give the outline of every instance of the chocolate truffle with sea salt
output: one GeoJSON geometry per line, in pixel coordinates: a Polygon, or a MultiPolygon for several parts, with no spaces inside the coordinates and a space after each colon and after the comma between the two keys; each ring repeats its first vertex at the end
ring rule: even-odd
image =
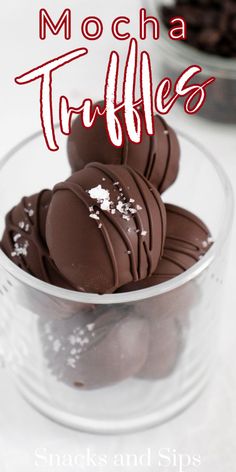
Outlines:
{"type": "Polygon", "coordinates": [[[0,246],[4,253],[19,267],[35,277],[51,284],[66,288],[70,288],[70,284],[66,280],[59,272],[57,268],[51,259],[48,250],[45,239],[45,230],[46,218],[50,201],[53,193],[49,190],[42,190],[41,192],[24,198],[7,214],[5,224],[5,229],[0,246]]]}
{"type": "Polygon", "coordinates": [[[47,217],[46,230],[46,237],[51,256],[60,271],[76,290],[101,294],[112,293],[126,283],[143,279],[150,276],[154,271],[163,252],[166,230],[166,214],[165,207],[157,190],[141,175],[130,168],[123,166],[114,166],[95,163],[89,165],[84,169],[72,175],[68,180],[55,186],[47,217]]]}
{"type": "Polygon", "coordinates": [[[166,204],[167,226],[166,238],[163,255],[151,277],[141,281],[131,283],[119,289],[119,292],[126,292],[147,288],[170,280],[186,271],[201,259],[205,255],[212,245],[212,238],[209,230],[203,221],[191,212],[175,205],[170,204],[166,204]]]}
{"type": "MultiPolygon", "coordinates": [[[[117,112],[117,116],[121,123],[124,135],[124,144],[119,148],[115,147],[110,141],[107,132],[106,119],[104,115],[98,115],[92,127],[88,129],[84,127],[79,116],[73,122],[71,133],[68,139],[68,155],[70,164],[73,172],[77,171],[85,167],[89,162],[99,162],[104,164],[119,165],[126,165],[141,173],[157,188],[160,193],[164,192],[176,179],[179,170],[180,148],[176,134],[172,128],[167,124],[165,120],[158,115],[154,116],[154,135],[151,136],[146,133],[144,113],[141,108],[138,112],[140,117],[142,130],[142,139],[140,144],[133,143],[129,140],[124,122],[124,115],[122,111],[117,112]]],[[[104,109],[104,102],[98,102],[99,107],[104,109]]]]}
{"type": "Polygon", "coordinates": [[[105,310],[102,306],[99,314],[99,307],[93,312],[92,310],[74,316],[66,320],[39,319],[40,335],[43,351],[48,369],[57,380],[77,389],[84,390],[96,389],[115,384],[136,375],[145,363],[148,351],[149,331],[147,320],[132,315],[130,318],[126,304],[119,309],[111,306],[105,310]]]}

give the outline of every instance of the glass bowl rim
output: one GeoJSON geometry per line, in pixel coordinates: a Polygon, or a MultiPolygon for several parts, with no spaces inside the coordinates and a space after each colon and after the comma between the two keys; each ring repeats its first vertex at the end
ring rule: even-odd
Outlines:
{"type": "MultiPolygon", "coordinates": [[[[186,134],[176,129],[177,134],[194,146],[199,150],[210,163],[214,169],[224,190],[224,208],[222,212],[224,220],[216,240],[212,246],[202,259],[181,275],[175,277],[169,281],[140,290],[129,292],[99,295],[92,293],[83,293],[62,288],[46,283],[27,273],[14,264],[3,252],[0,247],[0,266],[20,282],[30,287],[47,295],[72,302],[94,304],[117,304],[133,302],[155,297],[172,291],[188,283],[202,273],[215,259],[228,237],[233,220],[234,200],[232,185],[227,175],[222,167],[207,149],[200,143],[186,134]]],[[[43,135],[43,131],[41,130],[34,133],[21,141],[8,152],[3,157],[0,161],[0,171],[15,154],[27,145],[43,135]]]]}

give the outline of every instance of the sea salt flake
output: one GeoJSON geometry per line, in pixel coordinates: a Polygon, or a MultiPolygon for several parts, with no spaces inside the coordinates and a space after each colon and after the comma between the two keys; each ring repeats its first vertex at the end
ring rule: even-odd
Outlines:
{"type": "Polygon", "coordinates": [[[110,196],[109,191],[105,189],[103,189],[101,185],[98,185],[98,186],[91,189],[88,192],[91,198],[97,200],[98,202],[101,201],[105,200],[109,200],[110,196]]]}
{"type": "Polygon", "coordinates": [[[136,205],[136,207],[137,211],[143,210],[142,209],[142,207],[140,205],[136,205]]]}
{"type": "Polygon", "coordinates": [[[96,220],[100,220],[99,216],[97,214],[93,213],[92,213],[88,216],[91,216],[89,217],[96,220]]]}
{"type": "MultiPolygon", "coordinates": [[[[89,190],[88,192],[91,198],[96,200],[98,204],[99,204],[102,211],[107,211],[109,212],[111,210],[112,202],[110,199],[110,192],[102,187],[103,186],[99,185],[98,186],[89,190]]],[[[95,213],[98,214],[98,212],[95,213]]]]}
{"type": "Polygon", "coordinates": [[[21,229],[24,229],[25,224],[24,221],[20,221],[18,225],[21,229]]]}
{"type": "Polygon", "coordinates": [[[30,217],[34,215],[34,210],[32,209],[24,208],[25,213],[27,213],[30,217]]]}
{"type": "Polygon", "coordinates": [[[100,205],[101,210],[106,211],[110,211],[110,207],[112,203],[112,202],[108,200],[104,200],[100,205]]]}
{"type": "Polygon", "coordinates": [[[120,200],[116,206],[117,211],[119,211],[121,213],[125,212],[124,211],[124,205],[120,200]]]}
{"type": "Polygon", "coordinates": [[[102,223],[99,223],[98,228],[101,229],[102,227],[102,223]]]}
{"type": "Polygon", "coordinates": [[[69,336],[69,341],[71,345],[75,345],[76,343],[76,337],[74,335],[70,335],[72,336],[69,336]]]}
{"type": "Polygon", "coordinates": [[[164,130],[163,134],[164,133],[166,136],[167,134],[168,136],[169,132],[168,130],[164,130]]]}
{"type": "Polygon", "coordinates": [[[55,352],[59,352],[61,348],[61,344],[60,339],[59,341],[58,339],[54,341],[53,345],[53,349],[55,352]]]}
{"type": "Polygon", "coordinates": [[[29,245],[28,241],[26,241],[20,245],[16,242],[14,244],[14,251],[11,253],[12,257],[19,256],[27,256],[28,252],[27,251],[29,245]]]}
{"type": "Polygon", "coordinates": [[[16,233],[18,234],[14,235],[13,240],[14,242],[18,242],[16,241],[21,238],[21,234],[20,233],[16,233]]]}
{"type": "Polygon", "coordinates": [[[67,365],[72,368],[75,368],[76,366],[76,362],[74,358],[68,358],[67,361],[67,365]]]}
{"type": "Polygon", "coordinates": [[[134,203],[136,201],[132,198],[130,198],[129,201],[130,203],[134,203]]]}
{"type": "Polygon", "coordinates": [[[87,325],[87,329],[88,331],[92,331],[94,328],[95,324],[93,323],[91,323],[87,325]]]}
{"type": "Polygon", "coordinates": [[[123,213],[122,218],[125,220],[130,221],[130,217],[124,214],[123,213]]]}
{"type": "Polygon", "coordinates": [[[82,347],[87,344],[89,343],[89,339],[87,337],[83,339],[80,338],[80,342],[79,343],[81,347],[82,345],[82,347]]]}
{"type": "Polygon", "coordinates": [[[146,236],[147,235],[147,231],[143,230],[142,232],[141,230],[141,236],[146,236]]]}

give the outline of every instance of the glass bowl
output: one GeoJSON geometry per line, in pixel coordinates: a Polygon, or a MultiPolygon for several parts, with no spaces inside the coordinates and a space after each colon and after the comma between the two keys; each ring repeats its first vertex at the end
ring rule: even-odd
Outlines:
{"type": "MultiPolygon", "coordinates": [[[[233,213],[233,199],[230,184],[224,172],[211,155],[200,145],[179,132],[182,153],[180,173],[176,182],[163,196],[165,201],[182,206],[198,215],[210,228],[215,242],[206,255],[193,267],[185,273],[168,282],[139,291],[112,295],[101,295],[73,292],[44,283],[21,270],[0,251],[0,294],[2,309],[0,324],[0,351],[1,357],[21,394],[38,410],[52,419],[70,427],[92,432],[115,433],[134,431],[164,422],[181,412],[196,399],[206,384],[210,372],[216,365],[218,316],[220,312],[219,301],[233,213]]],[[[66,138],[59,137],[60,151],[51,154],[45,147],[41,131],[19,144],[1,160],[0,173],[0,232],[4,230],[4,219],[7,211],[25,195],[30,195],[44,188],[52,188],[54,184],[68,177],[70,172],[66,156],[66,138]]]]}
{"type": "MultiPolygon", "coordinates": [[[[210,77],[216,77],[216,81],[207,88],[207,99],[203,107],[198,113],[198,115],[209,120],[222,123],[231,124],[236,123],[236,58],[227,58],[207,53],[196,48],[183,41],[174,41],[169,38],[166,27],[161,19],[161,6],[167,3],[165,0],[145,0],[144,3],[147,10],[148,14],[158,17],[160,24],[160,38],[157,45],[159,62],[158,65],[161,77],[168,77],[175,81],[185,69],[192,65],[198,64],[204,71],[197,76],[202,83],[210,77]]],[[[172,3],[168,1],[168,6],[172,3]]],[[[192,82],[196,82],[195,78],[192,82]]]]}

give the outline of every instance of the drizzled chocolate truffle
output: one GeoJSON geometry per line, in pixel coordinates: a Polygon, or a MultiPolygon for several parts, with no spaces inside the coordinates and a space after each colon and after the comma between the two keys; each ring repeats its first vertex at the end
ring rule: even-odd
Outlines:
{"type": "MultiPolygon", "coordinates": [[[[142,140],[140,144],[135,144],[129,141],[124,124],[124,119],[122,111],[117,112],[117,116],[122,124],[124,135],[124,143],[121,148],[117,148],[111,144],[107,133],[106,124],[106,120],[104,116],[98,116],[92,128],[85,128],[82,124],[81,120],[79,116],[74,120],[71,133],[68,140],[68,155],[70,164],[73,172],[77,171],[85,167],[89,162],[99,162],[104,164],[119,165],[126,165],[139,172],[143,175],[162,193],[174,182],[178,174],[180,153],[179,143],[176,135],[172,128],[168,126],[164,119],[157,115],[154,117],[154,126],[155,132],[154,136],[149,136],[146,131],[144,120],[144,114],[140,108],[139,113],[141,119],[142,133],[142,140]]],[[[104,106],[104,102],[97,103],[102,109],[104,106]]]]}
{"type": "Polygon", "coordinates": [[[50,372],[60,381],[72,387],[83,390],[100,388],[120,382],[137,374],[145,363],[148,349],[149,329],[146,320],[134,316],[128,317],[127,306],[121,306],[120,310],[112,306],[106,309],[102,307],[99,314],[99,308],[82,313],[65,320],[39,320],[40,336],[46,363],[50,372]]]}
{"type": "Polygon", "coordinates": [[[212,245],[211,233],[204,223],[194,214],[180,207],[170,204],[166,204],[167,224],[167,230],[163,256],[159,262],[156,269],[150,278],[140,281],[131,283],[118,290],[122,292],[138,290],[150,287],[167,281],[181,274],[190,268],[203,257],[212,245]]]}
{"type": "MultiPolygon", "coordinates": [[[[146,362],[137,376],[153,380],[169,376],[174,370],[179,360],[185,344],[185,334],[188,330],[189,316],[192,308],[201,298],[197,285],[193,281],[174,290],[158,296],[158,301],[155,297],[141,302],[134,305],[134,313],[138,316],[145,317],[149,323],[150,331],[149,349],[146,362]]],[[[131,283],[120,288],[117,292],[127,292],[147,288],[169,280],[181,274],[194,265],[208,250],[212,243],[210,231],[198,217],[186,210],[174,205],[166,204],[167,218],[167,232],[163,256],[152,276],[141,281],[131,283]]]]}
{"type": "Polygon", "coordinates": [[[123,166],[110,166],[97,163],[92,163],[81,171],[73,174],[68,180],[55,186],[47,217],[46,230],[46,237],[51,256],[60,271],[76,290],[101,294],[106,293],[112,293],[121,286],[129,282],[144,279],[152,274],[163,252],[166,230],[166,214],[164,205],[157,190],[142,176],[131,169],[123,166]]]}
{"type": "Polygon", "coordinates": [[[6,255],[20,268],[37,278],[49,283],[62,287],[69,288],[69,284],[59,272],[49,255],[45,239],[45,230],[46,218],[50,201],[53,193],[49,190],[42,190],[41,192],[28,197],[24,197],[19,204],[14,207],[6,216],[5,229],[1,243],[1,248],[6,255]]]}

